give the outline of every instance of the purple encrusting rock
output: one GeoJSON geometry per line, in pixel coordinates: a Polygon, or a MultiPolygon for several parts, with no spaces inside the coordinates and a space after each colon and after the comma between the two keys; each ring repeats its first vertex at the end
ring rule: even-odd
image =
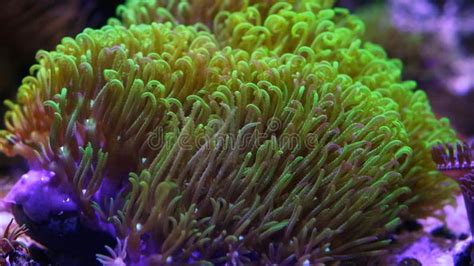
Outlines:
{"type": "Polygon", "coordinates": [[[48,248],[52,262],[56,265],[97,265],[94,254],[98,252],[104,252],[104,245],[114,245],[114,233],[103,229],[100,223],[95,223],[89,219],[85,219],[84,215],[80,210],[79,205],[75,199],[71,197],[72,193],[65,188],[55,178],[54,172],[41,170],[32,170],[25,174],[21,178],[13,187],[4,200],[4,204],[11,208],[17,222],[28,226],[29,236],[48,248]]]}
{"type": "Polygon", "coordinates": [[[417,261],[423,265],[431,266],[432,265],[442,266],[453,265],[459,266],[468,264],[462,264],[470,260],[469,256],[472,239],[470,235],[466,238],[470,230],[462,195],[456,197],[456,206],[447,205],[443,209],[436,213],[436,215],[445,216],[444,222],[440,218],[431,217],[419,220],[419,223],[423,226],[423,230],[419,230],[415,232],[407,232],[396,236],[397,240],[401,247],[390,256],[385,259],[383,264],[392,265],[404,265],[409,261],[417,261]],[[448,234],[432,234],[441,228],[448,232],[448,234]]]}
{"type": "Polygon", "coordinates": [[[33,221],[37,222],[46,220],[51,215],[58,214],[62,212],[74,211],[78,211],[78,206],[74,200],[69,196],[72,194],[54,182],[54,172],[42,170],[32,170],[22,176],[20,180],[14,185],[4,200],[5,204],[21,205],[26,216],[33,221]]]}

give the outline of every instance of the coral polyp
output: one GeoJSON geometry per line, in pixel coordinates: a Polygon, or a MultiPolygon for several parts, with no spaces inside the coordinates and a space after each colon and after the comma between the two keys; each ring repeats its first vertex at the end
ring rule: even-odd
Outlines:
{"type": "Polygon", "coordinates": [[[365,26],[346,10],[332,7],[332,1],[302,1],[131,1],[119,9],[120,17],[101,29],[88,29],[74,38],[66,38],[51,52],[41,51],[37,53],[38,64],[31,68],[32,75],[23,80],[16,102],[7,102],[6,129],[0,133],[0,150],[11,156],[20,155],[26,159],[36,180],[20,181],[7,197],[19,220],[30,226],[30,236],[54,251],[62,247],[40,232],[45,220],[55,217],[70,236],[71,222],[83,237],[99,233],[110,251],[116,237],[125,242],[128,264],[179,263],[241,263],[314,264],[383,254],[389,242],[386,233],[398,225],[401,218],[425,216],[449,201],[455,184],[438,173],[431,159],[431,148],[435,143],[456,141],[447,121],[434,118],[424,92],[415,90],[415,82],[400,80],[401,66],[400,61],[388,59],[381,47],[360,40],[365,26]],[[36,193],[46,193],[53,196],[44,202],[36,193]],[[18,189],[22,182],[32,184],[30,190],[18,189]],[[41,203],[43,212],[36,215],[33,209],[41,203]]]}

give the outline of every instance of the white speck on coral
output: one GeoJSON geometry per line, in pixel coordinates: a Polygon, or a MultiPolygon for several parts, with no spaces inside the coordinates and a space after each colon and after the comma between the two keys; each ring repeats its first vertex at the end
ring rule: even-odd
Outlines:
{"type": "Polygon", "coordinates": [[[147,162],[147,158],[143,157],[141,161],[142,161],[142,164],[145,164],[147,162]]]}
{"type": "Polygon", "coordinates": [[[166,258],[166,263],[172,263],[173,261],[173,260],[172,256],[170,256],[166,258]]]}
{"type": "Polygon", "coordinates": [[[310,263],[308,259],[306,259],[303,263],[302,265],[305,266],[310,266],[310,263]]]}
{"type": "Polygon", "coordinates": [[[136,225],[136,230],[138,231],[142,230],[143,227],[142,224],[138,223],[136,225]]]}
{"type": "Polygon", "coordinates": [[[240,241],[244,240],[244,237],[243,236],[239,236],[238,238],[240,241]]]}
{"type": "Polygon", "coordinates": [[[82,194],[85,195],[87,191],[86,189],[82,189],[82,194]]]}

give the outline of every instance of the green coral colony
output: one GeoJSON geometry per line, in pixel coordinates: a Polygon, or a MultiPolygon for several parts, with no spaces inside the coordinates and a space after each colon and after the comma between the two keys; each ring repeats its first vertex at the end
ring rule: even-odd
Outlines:
{"type": "MultiPolygon", "coordinates": [[[[450,201],[454,185],[439,173],[431,159],[431,147],[438,142],[454,142],[456,137],[447,120],[434,118],[424,92],[415,90],[415,82],[401,80],[401,62],[387,58],[381,47],[361,40],[364,24],[345,9],[334,8],[331,0],[255,1],[214,1],[210,0],[150,1],[134,0],[118,9],[120,19],[111,19],[103,29],[88,29],[74,38],[65,38],[55,51],[37,53],[38,64],[31,68],[32,75],[23,80],[16,102],[7,102],[6,129],[0,133],[0,149],[9,156],[19,155],[27,159],[31,170],[13,189],[9,198],[23,220],[35,225],[60,211],[78,212],[83,226],[96,229],[120,240],[121,258],[98,256],[102,262],[123,259],[128,264],[196,263],[233,264],[241,263],[316,264],[383,254],[390,242],[386,235],[405,217],[423,217],[450,201]],[[33,193],[50,196],[43,201],[33,193]],[[42,214],[35,212],[40,203],[42,214]]],[[[48,243],[47,239],[30,228],[32,236],[40,242],[48,243]]]]}

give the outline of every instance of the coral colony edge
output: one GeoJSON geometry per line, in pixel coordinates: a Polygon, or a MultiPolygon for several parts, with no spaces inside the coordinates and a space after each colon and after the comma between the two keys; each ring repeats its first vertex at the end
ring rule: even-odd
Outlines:
{"type": "Polygon", "coordinates": [[[474,235],[474,144],[462,142],[454,144],[441,144],[434,147],[433,146],[432,153],[433,160],[437,163],[438,170],[443,172],[452,179],[458,182],[463,196],[466,210],[471,230],[472,235],[474,235]]]}
{"type": "Polygon", "coordinates": [[[401,62],[388,58],[381,47],[361,40],[364,30],[364,23],[344,9],[333,7],[333,1],[324,0],[264,1],[143,1],[129,1],[118,9],[118,16],[101,29],[86,29],[74,38],[64,38],[54,51],[37,53],[37,64],[31,67],[31,76],[24,78],[15,101],[6,101],[10,109],[5,118],[6,129],[0,132],[0,150],[10,156],[20,156],[29,162],[30,171],[22,176],[5,199],[17,222],[28,229],[27,235],[44,246],[56,265],[91,265],[98,262],[108,265],[211,264],[220,265],[256,264],[301,265],[328,264],[383,255],[390,246],[390,233],[403,219],[424,217],[453,200],[456,183],[441,175],[431,157],[431,148],[438,143],[453,143],[457,139],[447,120],[435,118],[424,93],[415,89],[415,82],[401,80],[401,62]]]}

